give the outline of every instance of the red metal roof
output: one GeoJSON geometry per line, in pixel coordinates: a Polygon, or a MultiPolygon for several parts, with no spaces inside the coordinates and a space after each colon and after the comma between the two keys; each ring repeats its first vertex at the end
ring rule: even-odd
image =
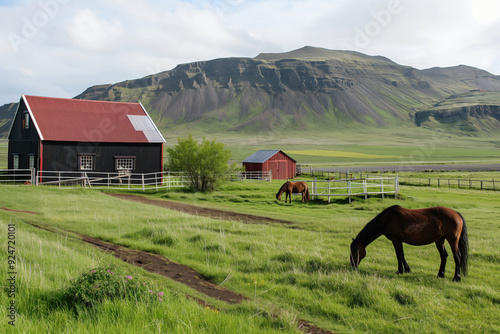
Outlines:
{"type": "Polygon", "coordinates": [[[101,101],[70,99],[29,96],[24,95],[23,98],[29,110],[33,121],[42,140],[52,141],[99,142],[144,143],[161,143],[165,141],[145,110],[140,103],[132,103],[101,101]]]}

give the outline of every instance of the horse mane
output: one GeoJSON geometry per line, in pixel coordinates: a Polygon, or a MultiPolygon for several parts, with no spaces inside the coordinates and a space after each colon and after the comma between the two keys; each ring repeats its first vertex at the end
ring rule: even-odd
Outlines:
{"type": "Polygon", "coordinates": [[[369,222],[365,226],[359,233],[354,240],[355,241],[360,243],[364,246],[367,246],[376,239],[381,236],[387,219],[384,219],[387,215],[396,209],[401,207],[398,205],[394,205],[384,210],[375,217],[369,222]]]}
{"type": "Polygon", "coordinates": [[[281,187],[278,192],[278,194],[281,193],[285,192],[288,185],[289,181],[288,181],[284,183],[281,187]]]}

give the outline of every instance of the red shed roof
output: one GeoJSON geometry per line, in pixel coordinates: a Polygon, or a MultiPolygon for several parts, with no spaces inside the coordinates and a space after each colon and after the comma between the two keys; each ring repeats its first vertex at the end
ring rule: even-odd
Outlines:
{"type": "Polygon", "coordinates": [[[86,100],[55,98],[22,95],[41,140],[52,141],[95,142],[150,143],[163,143],[165,140],[143,107],[140,103],[132,103],[86,100]]]}

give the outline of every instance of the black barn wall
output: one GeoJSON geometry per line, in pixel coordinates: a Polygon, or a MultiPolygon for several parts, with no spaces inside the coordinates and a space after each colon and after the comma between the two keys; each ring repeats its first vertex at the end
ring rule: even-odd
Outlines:
{"type": "Polygon", "coordinates": [[[19,169],[29,169],[29,155],[35,155],[35,168],[39,168],[39,141],[40,139],[37,131],[32,119],[30,118],[29,129],[24,129],[22,125],[22,120],[24,112],[28,110],[22,98],[21,100],[14,118],[10,134],[9,135],[8,158],[8,168],[13,169],[13,154],[19,154],[19,169]]]}
{"type": "Polygon", "coordinates": [[[136,173],[143,173],[160,172],[162,164],[162,143],[157,144],[147,143],[142,144],[138,143],[86,143],[64,142],[57,142],[43,141],[43,163],[42,170],[49,171],[79,171],[79,165],[78,154],[88,154],[95,155],[94,162],[94,172],[116,172],[115,165],[115,157],[135,157],[135,169],[131,172],[136,173]]]}

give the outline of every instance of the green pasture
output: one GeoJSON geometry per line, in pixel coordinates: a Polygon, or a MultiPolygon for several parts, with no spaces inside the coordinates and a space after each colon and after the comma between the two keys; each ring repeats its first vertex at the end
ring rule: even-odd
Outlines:
{"type": "MultiPolygon", "coordinates": [[[[459,136],[455,134],[447,134],[413,127],[411,128],[370,128],[350,129],[342,131],[326,132],[304,131],[284,135],[271,133],[257,134],[253,136],[230,132],[213,135],[207,134],[205,138],[223,142],[232,153],[230,163],[240,167],[243,160],[260,149],[279,149],[287,153],[299,163],[303,165],[325,166],[353,164],[393,163],[404,164],[470,162],[500,161],[500,136],[459,136]]],[[[165,147],[171,147],[177,144],[177,136],[184,138],[190,133],[187,129],[185,132],[164,134],[167,142],[165,147]]],[[[0,140],[0,169],[7,168],[7,140],[0,140]]],[[[201,135],[197,133],[194,138],[201,140],[201,135]]],[[[168,154],[165,153],[165,162],[168,162],[168,154]]]]}
{"type": "Polygon", "coordinates": [[[338,165],[372,163],[389,163],[404,164],[470,162],[499,161],[500,137],[496,136],[461,136],[430,131],[418,128],[397,128],[379,129],[366,129],[317,133],[313,131],[306,131],[285,136],[271,134],[241,137],[236,135],[232,136],[221,134],[217,139],[225,143],[232,152],[231,162],[239,163],[259,149],[279,149],[287,153],[299,163],[305,165],[338,165]]]}
{"type": "MultiPolygon", "coordinates": [[[[410,333],[494,333],[500,331],[500,251],[497,244],[500,239],[500,192],[401,186],[401,199],[357,198],[350,205],[342,197],[329,204],[318,199],[302,205],[297,196],[291,205],[276,201],[274,196],[282,181],[246,183],[238,182],[226,183],[218,192],[203,194],[180,191],[137,194],[292,221],[291,225],[269,224],[251,224],[192,216],[162,208],[119,200],[97,191],[81,189],[69,190],[40,187],[0,187],[0,206],[18,210],[37,211],[39,215],[0,211],[3,232],[9,223],[15,223],[19,267],[17,286],[18,322],[15,329],[19,332],[110,332],[129,331],[187,333],[226,333],[297,332],[297,319],[303,319],[336,333],[410,333]],[[350,268],[348,259],[349,243],[368,221],[385,208],[394,204],[415,208],[443,205],[459,211],[467,221],[470,242],[469,273],[460,283],[451,282],[454,266],[453,260],[449,257],[446,279],[438,279],[439,255],[434,245],[405,247],[405,254],[413,273],[396,275],[397,264],[392,244],[383,236],[367,247],[367,255],[356,272],[350,268]],[[216,283],[243,294],[251,299],[239,305],[229,305],[213,300],[169,280],[127,265],[65,235],[56,235],[27,225],[27,221],[54,228],[77,232],[130,247],[163,255],[172,260],[192,267],[216,283]],[[145,282],[165,291],[167,298],[163,303],[149,305],[125,301],[106,302],[96,308],[75,313],[59,302],[60,293],[74,277],[87,270],[107,264],[113,264],[142,278],[145,282]],[[184,298],[185,292],[214,305],[212,310],[184,298]]],[[[0,295],[0,303],[5,306],[8,300],[5,289],[0,295]]],[[[1,234],[2,244],[6,245],[6,231],[1,234]]],[[[2,328],[11,329],[4,318],[2,328]]]]}

